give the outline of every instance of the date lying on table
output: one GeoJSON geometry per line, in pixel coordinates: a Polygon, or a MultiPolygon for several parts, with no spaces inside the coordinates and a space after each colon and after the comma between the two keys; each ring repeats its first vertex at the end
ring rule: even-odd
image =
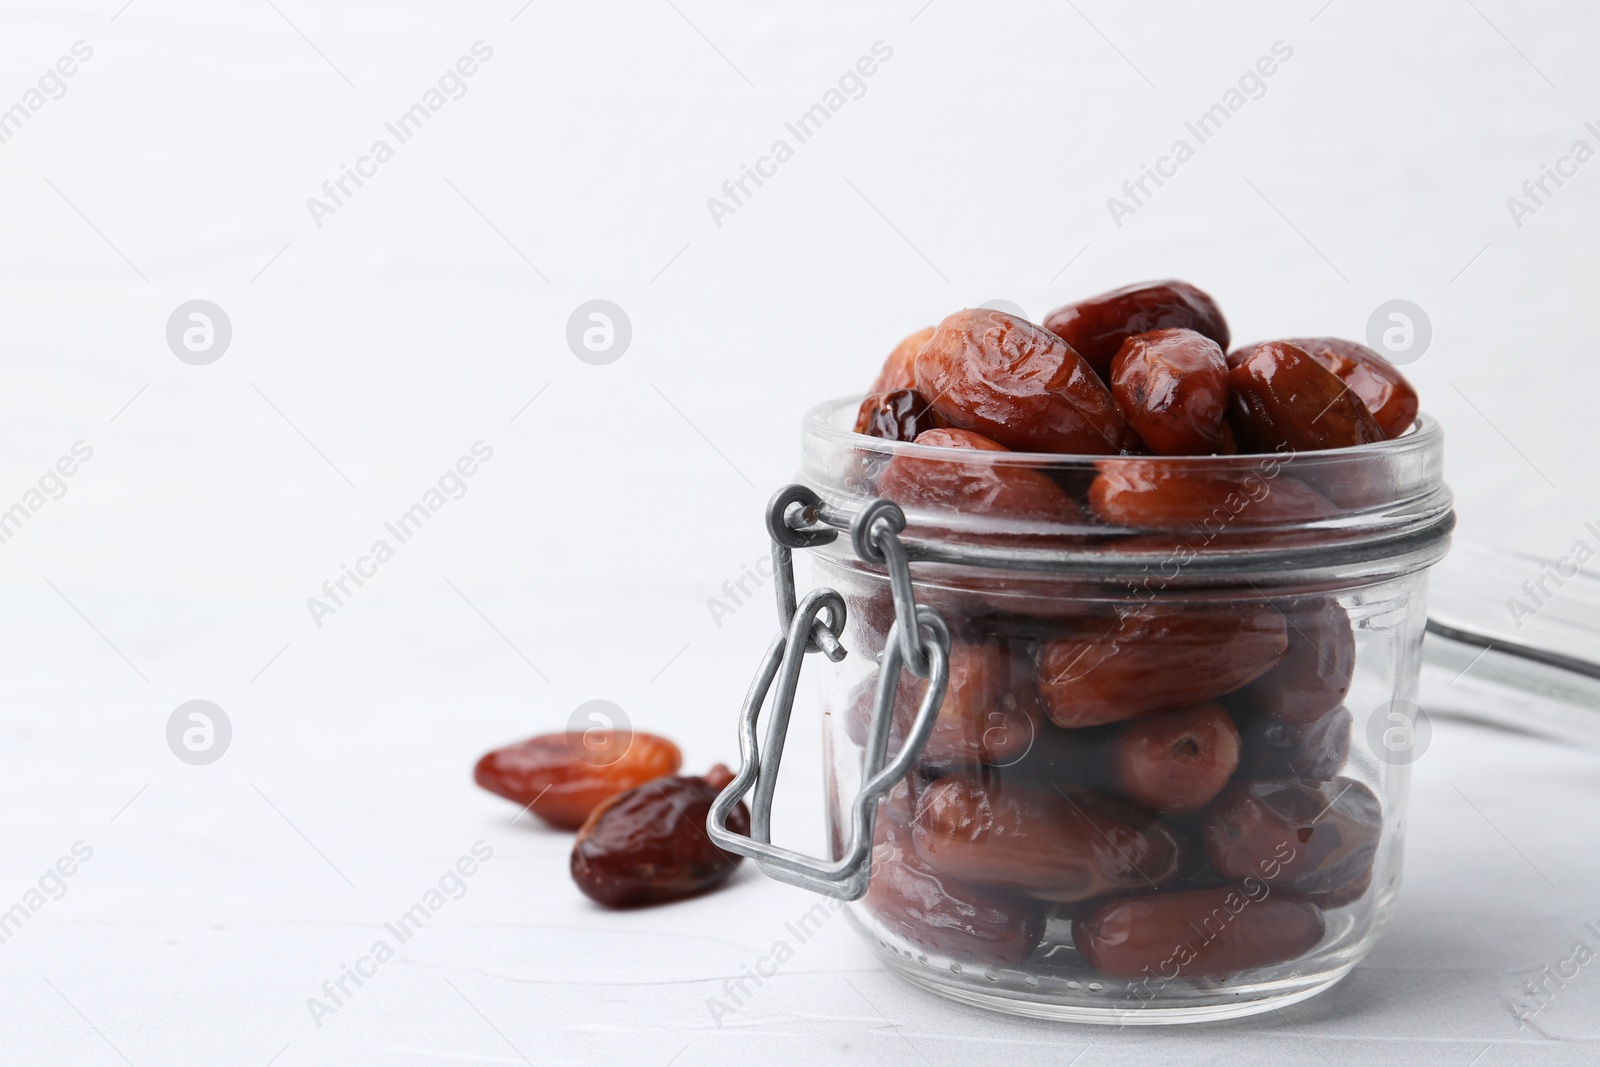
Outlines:
{"type": "MultiPolygon", "coordinates": [[[[703,777],[676,776],[682,758],[676,745],[662,737],[640,732],[595,729],[537,736],[484,754],[473,771],[478,785],[529,810],[554,828],[579,830],[570,863],[572,877],[583,894],[606,906],[622,907],[665,902],[703,893],[725,880],[741,859],[712,845],[705,828],[711,802],[734,776],[720,763],[703,777]]],[[[749,833],[749,810],[740,802],[730,814],[727,825],[737,833],[749,833]]]]}

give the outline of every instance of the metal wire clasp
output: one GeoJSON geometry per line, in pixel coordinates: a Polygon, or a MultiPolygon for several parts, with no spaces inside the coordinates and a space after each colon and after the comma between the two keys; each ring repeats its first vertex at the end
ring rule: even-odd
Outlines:
{"type": "Polygon", "coordinates": [[[897,535],[905,528],[905,517],[893,502],[875,499],[857,512],[850,525],[852,545],[864,561],[885,565],[890,578],[896,612],[881,662],[863,756],[862,785],[850,808],[849,834],[838,859],[827,862],[770,843],[771,805],[804,656],[819,650],[835,663],[847,655],[839,641],[847,618],[844,600],[834,589],[816,588],[797,604],[791,550],[831,543],[839,532],[821,522],[822,501],[807,487],[793,484],[775,494],[766,514],[772,538],[776,596],[782,629],[770,645],[745,700],[739,725],[741,762],[737,775],[712,804],[707,831],[718,847],[752,858],[770,877],[846,901],[860,898],[868,887],[877,803],[908,771],[933,729],[947,685],[950,634],[938,612],[915,604],[906,552],[897,535]],[[902,667],[929,682],[902,748],[888,760],[888,738],[902,667]],[[751,834],[737,834],[727,828],[727,816],[750,791],[751,834]],[[768,719],[764,744],[757,742],[757,723],[775,679],[779,683],[768,719]]]}

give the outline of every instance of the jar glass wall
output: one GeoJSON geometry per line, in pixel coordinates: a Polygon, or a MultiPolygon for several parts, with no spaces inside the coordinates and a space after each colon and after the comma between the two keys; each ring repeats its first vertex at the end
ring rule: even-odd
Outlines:
{"type": "MultiPolygon", "coordinates": [[[[886,961],[915,982],[957,999],[1020,1014],[1121,1024],[1225,1018],[1267,1010],[1327,989],[1368,952],[1397,900],[1409,773],[1407,749],[1425,620],[1425,567],[1445,552],[1451,518],[1437,427],[1424,417],[1407,436],[1377,445],[1301,455],[1090,459],[1010,453],[972,453],[879,441],[848,433],[849,401],[821,406],[807,419],[802,479],[828,503],[846,509],[883,495],[903,506],[916,602],[937,609],[952,632],[948,684],[938,719],[912,771],[879,806],[868,892],[849,912],[886,961]]],[[[862,756],[878,665],[895,611],[885,571],[862,562],[844,538],[815,552],[817,583],[840,591],[848,608],[844,662],[815,673],[821,679],[830,833],[838,856],[849,802],[861,786],[862,756]]],[[[902,671],[889,748],[899,748],[925,684],[902,671]]]]}

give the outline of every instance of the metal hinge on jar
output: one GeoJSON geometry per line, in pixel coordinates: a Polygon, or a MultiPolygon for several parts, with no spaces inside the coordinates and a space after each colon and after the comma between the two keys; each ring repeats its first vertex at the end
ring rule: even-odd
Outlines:
{"type": "Polygon", "coordinates": [[[862,786],[850,807],[848,835],[837,860],[825,861],[770,843],[771,806],[801,668],[807,654],[820,651],[836,664],[847,654],[839,642],[847,617],[842,595],[830,588],[815,589],[797,604],[792,550],[832,543],[840,532],[818,518],[827,506],[806,486],[790,485],[774,495],[767,512],[781,630],[770,645],[745,700],[740,719],[740,766],[734,779],[715,800],[708,818],[708,832],[718,847],[750,858],[772,878],[842,900],[858,900],[868,887],[878,802],[909,770],[933,730],[947,685],[950,636],[945,620],[934,609],[915,604],[907,552],[899,537],[906,520],[899,507],[888,500],[874,499],[855,513],[849,524],[852,545],[862,560],[887,568],[896,612],[881,662],[863,756],[862,786]],[[901,749],[888,760],[889,732],[902,668],[929,682],[901,749]],[[728,814],[750,793],[751,830],[748,836],[727,829],[728,814]],[[757,743],[757,724],[776,679],[777,687],[768,716],[764,741],[757,743]]]}

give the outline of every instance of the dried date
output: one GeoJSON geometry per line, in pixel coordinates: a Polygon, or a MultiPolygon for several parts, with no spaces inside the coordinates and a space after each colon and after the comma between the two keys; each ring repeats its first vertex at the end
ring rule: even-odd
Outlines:
{"type": "Polygon", "coordinates": [[[1230,338],[1228,325],[1212,297],[1188,283],[1173,280],[1131,285],[1057,308],[1044,318],[1044,326],[1071,346],[1102,378],[1109,374],[1111,363],[1124,341],[1134,335],[1162,329],[1177,328],[1192,330],[1210,339],[1226,351],[1230,338]]]}
{"type": "Polygon", "coordinates": [[[1151,451],[1159,455],[1195,455],[1216,453],[1222,450],[1228,399],[1228,367],[1222,349],[1215,342],[1194,330],[1174,328],[1134,335],[1125,340],[1111,363],[1109,381],[1113,395],[1134,431],[1151,451]]]}
{"type": "Polygon", "coordinates": [[[1376,796],[1362,784],[1346,777],[1320,782],[1277,780],[1233,783],[1206,810],[1203,833],[1208,858],[1217,873],[1234,880],[1255,876],[1272,886],[1309,894],[1334,894],[1369,881],[1382,827],[1382,807],[1376,796]]]}
{"type": "Polygon", "coordinates": [[[1152,991],[1166,981],[1224,978],[1242,972],[1291,960],[1309,951],[1323,938],[1325,927],[1321,913],[1308,900],[1286,892],[1263,893],[1266,887],[1257,880],[1245,886],[1224,886],[1127,898],[1102,903],[1074,921],[1074,940],[1080,954],[1099,974],[1116,979],[1144,979],[1152,991]]]}
{"type": "Polygon", "coordinates": [[[902,453],[893,457],[879,477],[878,493],[910,510],[922,509],[964,515],[1043,523],[1060,523],[1081,520],[1082,512],[1048,476],[1024,466],[1008,465],[1004,460],[965,458],[972,453],[1006,453],[1009,449],[973,431],[953,429],[932,429],[919,434],[914,444],[949,449],[949,457],[902,453]]]}
{"type": "Polygon", "coordinates": [[[1348,386],[1365,404],[1389,439],[1398,437],[1413,425],[1418,412],[1418,397],[1414,388],[1393,364],[1371,349],[1358,343],[1337,338],[1290,338],[1288,343],[1298,346],[1348,386]]]}
{"type": "Polygon", "coordinates": [[[1081,454],[1115,454],[1124,448],[1128,425],[1105,385],[1071,347],[1047,330],[1014,316],[988,309],[970,309],[946,317],[916,359],[916,388],[951,426],[972,430],[1013,450],[1081,454]]]}
{"type": "Polygon", "coordinates": [[[1191,706],[1233,691],[1269,670],[1283,655],[1287,641],[1283,616],[1266,604],[1188,603],[1179,605],[1149,604],[1129,608],[1110,619],[1088,619],[1066,636],[1042,642],[1036,652],[1040,694],[1049,717],[1056,725],[1070,728],[1103,724],[1191,706]]]}
{"type": "Polygon", "coordinates": [[[888,805],[879,817],[870,884],[861,905],[898,937],[924,951],[946,957],[965,966],[1015,967],[1030,955],[1042,935],[1046,904],[951,877],[930,866],[911,848],[909,827],[891,816],[888,805]]]}
{"type": "Polygon", "coordinates": [[[942,424],[921,395],[909,388],[890,392],[869,394],[860,405],[854,429],[857,433],[892,441],[912,441],[924,431],[936,428],[942,424]]]}
{"type": "Polygon", "coordinates": [[[934,333],[934,327],[930,326],[907,336],[891,351],[873,384],[869,392],[874,394],[913,389],[915,385],[915,359],[934,333]]]}
{"type": "Polygon", "coordinates": [[[1113,773],[1118,793],[1144,807],[1163,814],[1193,812],[1206,806],[1227,784],[1239,762],[1240,735],[1225,707],[1210,702],[1129,722],[1121,731],[1112,749],[1113,773]]]}
{"type": "MultiPolygon", "coordinates": [[[[720,764],[704,777],[672,776],[648,782],[607,800],[592,812],[579,831],[571,856],[571,875],[583,894],[608,907],[625,907],[665,902],[698,894],[720,884],[743,859],[713,845],[705,827],[711,804],[733,776],[720,764]]],[[[748,810],[741,801],[730,813],[726,824],[732,832],[747,835],[750,830],[748,810]]]]}
{"type": "Polygon", "coordinates": [[[1045,793],[952,775],[930,784],[918,799],[912,837],[916,852],[938,871],[963,879],[1061,903],[1083,901],[1109,892],[1165,883],[1179,871],[1179,842],[1165,826],[1128,804],[1087,791],[1058,789],[1045,793]]]}
{"type": "Polygon", "coordinates": [[[1384,432],[1359,396],[1300,347],[1288,342],[1274,341],[1257,344],[1230,364],[1229,385],[1231,390],[1230,417],[1241,445],[1253,451],[1268,452],[1278,450],[1311,451],[1352,446],[1385,440],[1384,432]]]}
{"type": "Polygon", "coordinates": [[[530,810],[549,825],[564,829],[577,829],[600,802],[646,782],[675,773],[682,766],[680,750],[670,741],[648,733],[599,729],[539,736],[486,753],[474,767],[474,780],[481,787],[530,810]]]}

